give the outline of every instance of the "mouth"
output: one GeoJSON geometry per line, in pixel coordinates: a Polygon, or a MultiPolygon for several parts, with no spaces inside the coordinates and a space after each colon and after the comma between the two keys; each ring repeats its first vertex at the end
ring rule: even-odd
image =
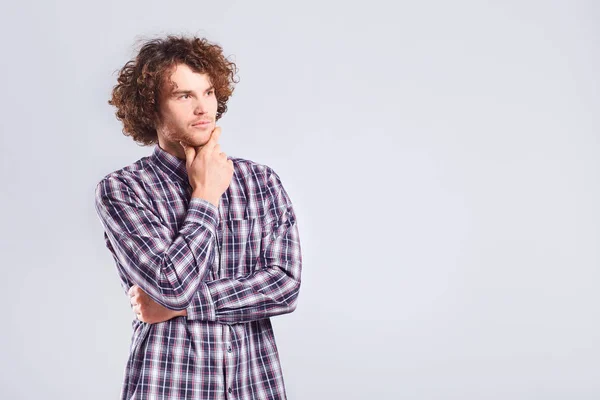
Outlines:
{"type": "Polygon", "coordinates": [[[192,124],[192,126],[202,127],[207,125],[211,123],[211,121],[209,120],[203,120],[192,124]]]}

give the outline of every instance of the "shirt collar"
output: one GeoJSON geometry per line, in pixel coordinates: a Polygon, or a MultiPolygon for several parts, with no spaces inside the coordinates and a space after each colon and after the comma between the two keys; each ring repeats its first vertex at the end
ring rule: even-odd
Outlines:
{"type": "Polygon", "coordinates": [[[151,157],[152,161],[169,176],[176,180],[187,182],[188,180],[188,175],[186,167],[186,162],[167,152],[158,145],[160,144],[155,144],[151,157]]]}

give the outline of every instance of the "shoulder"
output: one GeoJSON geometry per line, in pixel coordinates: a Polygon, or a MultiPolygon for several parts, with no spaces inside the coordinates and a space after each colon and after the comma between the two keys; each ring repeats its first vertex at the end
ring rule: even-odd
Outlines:
{"type": "Polygon", "coordinates": [[[239,157],[227,157],[233,161],[234,167],[234,177],[229,189],[231,195],[235,198],[243,198],[246,203],[250,205],[250,209],[262,217],[266,214],[273,204],[284,202],[291,203],[284,188],[280,178],[276,171],[270,166],[264,163],[239,157]]]}
{"type": "Polygon", "coordinates": [[[232,160],[234,165],[234,174],[236,178],[246,181],[253,181],[262,186],[266,185],[276,177],[278,181],[279,177],[272,167],[266,164],[244,158],[232,156],[228,156],[228,159],[232,160]]]}
{"type": "Polygon", "coordinates": [[[234,175],[235,185],[234,193],[243,193],[245,198],[252,203],[262,204],[264,208],[271,204],[285,205],[289,206],[291,201],[279,175],[272,167],[266,164],[255,161],[237,157],[227,157],[234,162],[234,175]]]}
{"type": "Polygon", "coordinates": [[[148,157],[143,157],[133,163],[111,172],[105,175],[96,185],[95,190],[96,198],[98,199],[115,193],[116,192],[129,192],[131,193],[140,191],[135,189],[143,185],[144,177],[147,173],[148,165],[148,157]]]}

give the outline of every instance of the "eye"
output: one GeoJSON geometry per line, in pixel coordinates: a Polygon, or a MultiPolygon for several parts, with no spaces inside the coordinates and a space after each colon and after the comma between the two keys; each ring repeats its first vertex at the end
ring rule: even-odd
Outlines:
{"type": "Polygon", "coordinates": [[[214,89],[212,89],[207,92],[208,95],[212,95],[214,93],[214,89]]]}
{"type": "Polygon", "coordinates": [[[184,94],[179,97],[180,99],[183,98],[189,98],[190,95],[188,94],[184,94]]]}

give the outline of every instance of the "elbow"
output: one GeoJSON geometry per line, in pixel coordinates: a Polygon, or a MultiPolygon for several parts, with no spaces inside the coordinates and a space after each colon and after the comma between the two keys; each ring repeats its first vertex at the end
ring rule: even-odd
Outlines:
{"type": "Polygon", "coordinates": [[[293,290],[289,293],[289,296],[285,299],[285,303],[286,307],[285,313],[291,313],[295,311],[297,307],[298,303],[299,294],[300,288],[300,281],[295,281],[294,279],[294,286],[293,290]]]}
{"type": "Polygon", "coordinates": [[[296,310],[299,296],[300,282],[294,279],[285,279],[285,289],[281,288],[282,292],[277,296],[269,296],[267,301],[264,306],[265,317],[272,317],[274,316],[292,313],[296,310]]]}
{"type": "Polygon", "coordinates": [[[161,293],[161,301],[158,302],[166,308],[176,311],[180,311],[188,308],[193,298],[193,293],[190,294],[180,290],[175,290],[171,287],[162,287],[160,291],[161,293]]]}
{"type": "Polygon", "coordinates": [[[154,293],[150,291],[146,292],[149,297],[155,302],[160,305],[170,310],[177,311],[181,311],[187,308],[190,304],[191,300],[180,293],[174,293],[172,290],[161,287],[158,293],[154,293]]]}
{"type": "Polygon", "coordinates": [[[169,283],[162,281],[159,285],[159,294],[160,300],[156,301],[166,308],[176,311],[180,311],[188,308],[193,299],[193,297],[198,288],[193,285],[190,285],[186,287],[175,282],[169,283]]]}
{"type": "Polygon", "coordinates": [[[294,300],[293,302],[289,304],[287,309],[287,313],[291,313],[295,311],[297,307],[297,300],[294,300]]]}
{"type": "Polygon", "coordinates": [[[183,279],[181,275],[169,256],[165,254],[158,272],[158,284],[163,304],[163,306],[172,310],[180,311],[188,308],[193,301],[202,284],[206,276],[206,272],[187,279],[183,279]]]}

